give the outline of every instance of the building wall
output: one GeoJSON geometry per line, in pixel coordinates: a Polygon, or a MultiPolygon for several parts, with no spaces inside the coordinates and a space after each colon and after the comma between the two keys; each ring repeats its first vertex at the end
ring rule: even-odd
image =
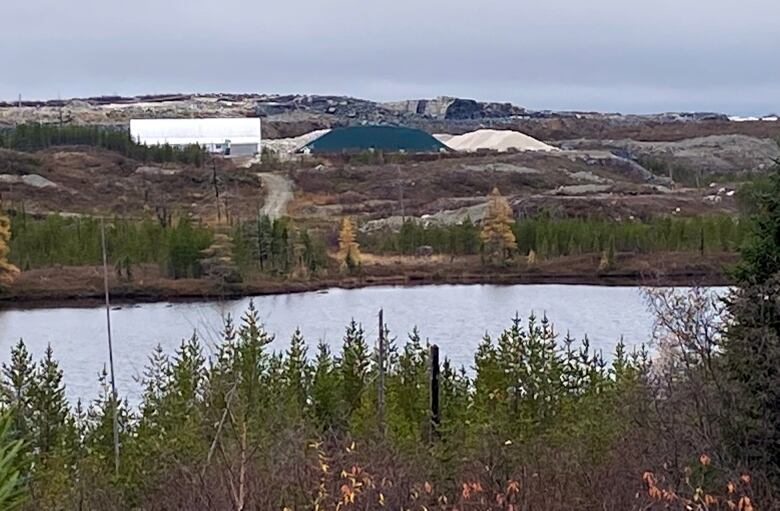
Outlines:
{"type": "Polygon", "coordinates": [[[251,156],[259,152],[259,144],[231,144],[231,149],[230,156],[251,156]]]}
{"type": "Polygon", "coordinates": [[[138,143],[149,145],[160,145],[165,143],[175,146],[184,146],[197,143],[211,153],[223,153],[225,149],[225,142],[230,139],[231,145],[231,154],[250,155],[259,152],[261,143],[261,122],[259,118],[209,118],[205,119],[131,119],[130,124],[131,137],[138,143]]]}
{"type": "MultiPolygon", "coordinates": [[[[236,144],[230,143],[230,156],[251,156],[260,153],[260,148],[259,144],[253,143],[236,144]]],[[[202,147],[208,152],[214,154],[225,154],[226,144],[222,143],[223,144],[203,144],[202,147]]],[[[174,147],[184,148],[187,146],[185,145],[177,145],[174,147]]]]}

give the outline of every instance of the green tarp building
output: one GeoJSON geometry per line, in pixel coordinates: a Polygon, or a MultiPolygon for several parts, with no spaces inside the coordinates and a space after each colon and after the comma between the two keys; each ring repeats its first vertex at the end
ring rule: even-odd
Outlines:
{"type": "Polygon", "coordinates": [[[446,146],[429,134],[421,130],[403,127],[389,126],[369,126],[371,125],[336,128],[303,146],[298,152],[325,153],[357,153],[370,150],[389,152],[436,152],[447,150],[446,146]]]}

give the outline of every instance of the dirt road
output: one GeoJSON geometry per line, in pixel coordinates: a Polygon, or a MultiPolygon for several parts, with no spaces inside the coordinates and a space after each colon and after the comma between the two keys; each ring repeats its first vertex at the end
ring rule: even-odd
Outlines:
{"type": "Polygon", "coordinates": [[[268,216],[272,219],[276,219],[284,216],[287,212],[287,206],[289,202],[293,197],[292,186],[292,182],[285,176],[281,174],[259,173],[258,175],[261,179],[266,192],[265,203],[260,213],[268,216]]]}

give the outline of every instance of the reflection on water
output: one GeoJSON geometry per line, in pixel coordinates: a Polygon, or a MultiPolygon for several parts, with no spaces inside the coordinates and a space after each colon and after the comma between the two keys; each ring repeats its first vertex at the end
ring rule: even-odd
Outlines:
{"type": "MultiPolygon", "coordinates": [[[[587,333],[592,346],[608,354],[622,335],[629,347],[648,341],[653,321],[639,288],[556,285],[458,285],[454,286],[386,287],[255,297],[254,301],[268,330],[277,336],[270,349],[283,350],[296,326],[300,328],[312,349],[321,338],[338,350],[345,325],[353,318],[364,325],[370,343],[376,338],[378,308],[384,308],[386,322],[400,343],[415,325],[419,326],[422,336],[440,345],[441,353],[458,365],[471,366],[475,349],[485,333],[495,335],[508,326],[516,311],[523,319],[533,312],[540,316],[546,313],[560,334],[570,333],[579,338],[587,333]]],[[[207,355],[214,353],[223,319],[228,313],[238,318],[245,310],[250,299],[232,301],[174,304],[163,303],[126,306],[111,312],[118,388],[121,395],[135,403],[139,393],[138,378],[153,348],[158,344],[171,354],[183,338],[196,332],[203,341],[207,355]]],[[[12,344],[22,337],[36,359],[41,356],[47,344],[51,343],[64,371],[69,398],[93,399],[97,394],[97,376],[107,361],[104,308],[64,308],[0,311],[0,357],[6,362],[12,344]]]]}

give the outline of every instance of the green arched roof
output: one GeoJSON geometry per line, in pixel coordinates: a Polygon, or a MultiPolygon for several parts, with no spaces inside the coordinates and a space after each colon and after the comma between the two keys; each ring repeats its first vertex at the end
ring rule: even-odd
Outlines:
{"type": "Polygon", "coordinates": [[[448,148],[429,134],[420,130],[406,127],[366,125],[336,128],[305,145],[302,150],[308,149],[312,152],[326,153],[359,152],[372,149],[393,152],[403,151],[410,152],[437,152],[448,148]]]}

